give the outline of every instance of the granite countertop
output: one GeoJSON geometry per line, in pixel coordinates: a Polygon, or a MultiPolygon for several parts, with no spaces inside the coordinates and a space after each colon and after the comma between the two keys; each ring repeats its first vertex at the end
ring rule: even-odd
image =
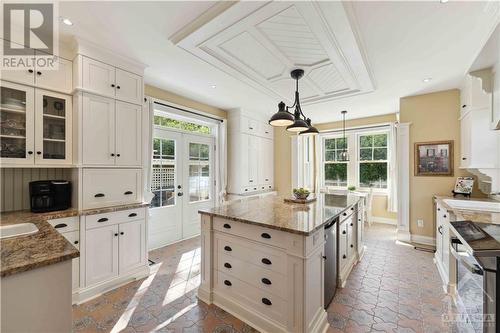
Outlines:
{"type": "Polygon", "coordinates": [[[463,200],[470,201],[477,201],[498,202],[491,199],[485,198],[468,198],[458,197],[454,198],[449,196],[438,196],[434,196],[434,197],[447,211],[453,213],[453,221],[460,221],[465,220],[482,223],[487,223],[500,224],[500,213],[483,211],[477,210],[470,210],[458,209],[450,207],[444,200],[445,199],[463,200]]]}
{"type": "Polygon", "coordinates": [[[199,214],[203,214],[230,219],[236,221],[275,229],[297,234],[308,235],[320,228],[326,223],[332,219],[337,217],[348,208],[358,203],[361,197],[354,195],[337,195],[321,193],[318,196],[316,201],[308,204],[285,203],[283,196],[270,195],[263,197],[250,197],[232,201],[213,208],[199,210],[199,214]]]}
{"type": "Polygon", "coordinates": [[[3,277],[49,265],[79,257],[79,251],[69,242],[54,228],[46,220],[83,215],[89,215],[130,209],[149,206],[147,203],[136,203],[126,205],[94,209],[82,210],[82,211],[72,208],[66,210],[42,213],[34,213],[30,211],[17,211],[0,213],[0,226],[24,223],[34,223],[40,231],[30,235],[8,238],[0,240],[1,257],[0,270],[0,276],[3,277]]]}

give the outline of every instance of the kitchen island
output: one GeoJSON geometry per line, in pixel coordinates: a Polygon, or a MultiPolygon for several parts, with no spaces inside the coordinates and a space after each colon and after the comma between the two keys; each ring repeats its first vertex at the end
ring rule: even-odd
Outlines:
{"type": "Polygon", "coordinates": [[[336,259],[340,284],[362,253],[363,200],[359,196],[320,194],[315,202],[304,204],[285,203],[283,197],[275,196],[257,197],[235,200],[217,207],[201,211],[201,283],[198,293],[199,298],[206,303],[216,305],[263,332],[325,332],[328,327],[324,298],[325,274],[325,225],[335,223],[339,251],[336,259]]]}

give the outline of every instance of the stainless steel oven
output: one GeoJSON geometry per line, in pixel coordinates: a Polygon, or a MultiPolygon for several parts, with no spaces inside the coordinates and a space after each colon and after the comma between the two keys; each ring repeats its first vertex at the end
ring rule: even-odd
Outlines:
{"type": "Polygon", "coordinates": [[[496,322],[497,305],[496,300],[498,287],[496,275],[499,259],[496,257],[481,257],[473,256],[464,244],[457,238],[452,238],[452,247],[451,252],[456,260],[456,303],[459,314],[456,319],[457,321],[457,326],[465,331],[484,332],[488,333],[493,332],[498,332],[496,322]]]}

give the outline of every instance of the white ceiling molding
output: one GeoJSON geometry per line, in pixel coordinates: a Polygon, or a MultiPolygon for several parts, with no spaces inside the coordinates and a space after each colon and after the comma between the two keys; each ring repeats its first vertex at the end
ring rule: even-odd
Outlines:
{"type": "Polygon", "coordinates": [[[226,8],[217,15],[206,15],[204,25],[199,17],[194,27],[190,23],[170,38],[173,43],[233,77],[255,88],[273,98],[290,102],[293,97],[294,82],[289,73],[292,69],[301,68],[306,72],[300,83],[301,103],[305,105],[371,92],[375,89],[370,70],[362,49],[342,2],[240,2],[226,8]]]}

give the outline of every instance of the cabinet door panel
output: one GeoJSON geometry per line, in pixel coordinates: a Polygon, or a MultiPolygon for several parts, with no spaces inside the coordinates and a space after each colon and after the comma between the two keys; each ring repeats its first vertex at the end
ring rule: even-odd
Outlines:
{"type": "Polygon", "coordinates": [[[471,129],[472,115],[470,111],[469,113],[462,117],[460,122],[461,126],[461,146],[460,167],[468,167],[471,162],[471,153],[470,155],[471,147],[471,133],[472,127],[471,129]]]}
{"type": "Polygon", "coordinates": [[[119,225],[119,273],[121,274],[146,264],[145,227],[144,219],[136,221],[125,223],[119,225]]]}
{"type": "Polygon", "coordinates": [[[347,245],[348,241],[347,236],[347,225],[345,222],[339,225],[339,237],[338,254],[337,254],[339,265],[339,273],[346,267],[347,261],[347,245]]]}
{"type": "Polygon", "coordinates": [[[128,102],[142,105],[142,99],[143,85],[141,76],[116,68],[116,98],[128,102]]]}
{"type": "Polygon", "coordinates": [[[125,166],[141,166],[141,152],[142,128],[141,123],[142,117],[142,106],[116,101],[116,108],[115,118],[116,128],[116,165],[125,166]]]}
{"type": "Polygon", "coordinates": [[[106,96],[113,97],[115,96],[115,69],[114,67],[98,61],[85,57],[83,57],[82,68],[83,66],[83,89],[99,94],[106,96]]]}
{"type": "Polygon", "coordinates": [[[248,135],[248,184],[253,187],[253,191],[258,189],[259,173],[259,164],[258,166],[260,155],[259,157],[259,152],[258,148],[259,144],[259,138],[253,135],[248,135]]]}
{"type": "Polygon", "coordinates": [[[115,156],[115,102],[111,99],[84,93],[83,97],[82,138],[82,163],[85,165],[114,165],[115,161],[115,156]]]}
{"type": "Polygon", "coordinates": [[[85,249],[86,253],[85,260],[85,264],[86,286],[87,286],[118,276],[118,225],[111,226],[93,229],[86,231],[86,244],[85,249]]]}
{"type": "Polygon", "coordinates": [[[34,118],[35,108],[34,88],[7,82],[1,80],[0,91],[0,117],[1,121],[0,130],[0,139],[1,147],[0,154],[1,162],[8,164],[20,164],[29,165],[34,163],[34,118]]]}
{"type": "Polygon", "coordinates": [[[68,60],[62,58],[57,59],[58,70],[50,70],[36,69],[35,81],[36,87],[47,89],[59,91],[66,93],[71,93],[72,89],[72,62],[68,60]]]}
{"type": "MultiPolygon", "coordinates": [[[[0,75],[1,79],[17,83],[33,86],[35,81],[34,75],[35,77],[35,67],[32,68],[27,68],[23,70],[13,69],[15,70],[1,70],[0,75]]],[[[34,57],[34,51],[30,51],[27,55],[28,56],[34,57]]]]}

